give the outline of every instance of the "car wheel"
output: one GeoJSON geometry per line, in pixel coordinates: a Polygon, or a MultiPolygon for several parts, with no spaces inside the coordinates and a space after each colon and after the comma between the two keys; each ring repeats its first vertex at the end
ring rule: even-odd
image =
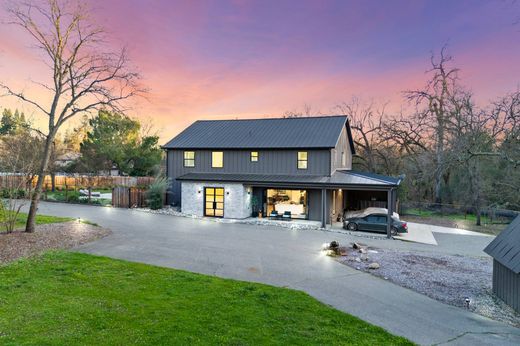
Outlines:
{"type": "Polygon", "coordinates": [[[357,231],[358,229],[358,225],[355,223],[351,222],[347,224],[347,229],[351,231],[357,231]]]}
{"type": "Polygon", "coordinates": [[[391,234],[392,236],[396,236],[398,233],[398,229],[396,227],[392,227],[391,230],[391,234]]]}

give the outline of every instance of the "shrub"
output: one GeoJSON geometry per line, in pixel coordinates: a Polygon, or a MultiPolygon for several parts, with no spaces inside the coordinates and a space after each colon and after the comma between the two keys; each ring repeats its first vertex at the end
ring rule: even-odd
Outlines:
{"type": "Polygon", "coordinates": [[[10,198],[19,199],[24,198],[28,195],[26,191],[23,189],[15,189],[3,188],[0,192],[0,197],[5,199],[10,198]]]}
{"type": "Polygon", "coordinates": [[[156,177],[153,183],[149,187],[147,194],[147,199],[150,209],[154,210],[161,209],[164,204],[164,197],[166,192],[169,185],[169,179],[165,177],[156,177]]]}
{"type": "Polygon", "coordinates": [[[70,202],[75,203],[80,202],[79,194],[80,193],[75,191],[73,192],[69,192],[67,196],[67,202],[70,202]]]}
{"type": "Polygon", "coordinates": [[[24,204],[19,202],[15,199],[11,198],[9,199],[0,200],[0,225],[7,233],[11,233],[15,228],[18,218],[20,211],[24,204]]]}

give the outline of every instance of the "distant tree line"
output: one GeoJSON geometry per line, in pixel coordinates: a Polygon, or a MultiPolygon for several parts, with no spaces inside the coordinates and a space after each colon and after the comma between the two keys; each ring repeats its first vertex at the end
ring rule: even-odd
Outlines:
{"type": "MultiPolygon", "coordinates": [[[[63,136],[57,135],[51,147],[49,163],[46,172],[52,177],[59,172],[97,175],[107,174],[113,169],[117,169],[122,175],[139,176],[150,176],[159,173],[162,156],[162,151],[158,143],[159,137],[154,134],[149,134],[150,128],[144,129],[140,121],[124,115],[102,110],[92,119],[84,118],[80,125],[72,130],[65,131],[63,136]]],[[[37,172],[43,151],[44,138],[31,124],[25,117],[24,113],[17,110],[4,109],[0,121],[0,153],[0,171],[10,173],[23,173],[33,177],[37,172]],[[26,158],[19,161],[19,168],[9,157],[26,158]],[[28,159],[34,164],[28,165],[28,159]]]]}
{"type": "Polygon", "coordinates": [[[405,99],[410,102],[412,111],[403,111],[399,114],[388,114],[384,106],[363,102],[355,98],[338,106],[340,112],[349,116],[357,153],[354,159],[354,169],[370,171],[390,175],[406,174],[401,190],[401,199],[405,201],[427,202],[433,205],[454,204],[472,210],[476,214],[478,224],[483,207],[490,207],[520,210],[520,90],[510,92],[485,105],[477,105],[473,93],[462,85],[458,74],[459,70],[452,66],[453,61],[443,48],[438,58],[432,57],[428,80],[424,88],[404,92],[405,99]]]}
{"type": "MultiPolygon", "coordinates": [[[[459,77],[459,69],[453,66],[453,61],[444,48],[439,55],[431,57],[431,67],[427,73],[428,79],[423,89],[403,91],[403,108],[398,114],[388,112],[385,105],[354,98],[334,107],[330,113],[348,115],[356,151],[352,169],[396,176],[404,174],[405,178],[400,188],[400,198],[402,202],[416,202],[439,208],[444,205],[452,205],[476,213],[478,225],[483,208],[502,208],[520,211],[520,90],[510,92],[486,104],[477,104],[472,91],[464,87],[459,77]]],[[[300,110],[286,112],[284,117],[297,117],[324,114],[313,110],[308,103],[300,110]]]]}

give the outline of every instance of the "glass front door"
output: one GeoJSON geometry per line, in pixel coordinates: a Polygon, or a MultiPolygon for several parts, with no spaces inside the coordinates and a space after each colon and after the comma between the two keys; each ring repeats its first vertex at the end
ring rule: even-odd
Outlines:
{"type": "Polygon", "coordinates": [[[204,215],[214,217],[224,217],[224,188],[220,188],[206,187],[204,191],[205,195],[204,202],[204,215]]]}

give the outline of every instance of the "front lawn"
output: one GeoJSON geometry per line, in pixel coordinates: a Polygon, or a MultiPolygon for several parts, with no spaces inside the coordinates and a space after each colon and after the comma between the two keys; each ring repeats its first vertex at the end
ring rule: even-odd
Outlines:
{"type": "MultiPolygon", "coordinates": [[[[44,224],[49,224],[54,223],[65,222],[73,220],[72,218],[62,217],[51,216],[45,215],[41,215],[37,214],[36,219],[36,223],[37,225],[44,224]]],[[[18,228],[24,228],[27,220],[27,214],[25,213],[19,213],[17,219],[15,227],[18,228]]],[[[3,218],[4,216],[0,211],[0,223],[3,222],[3,218]]],[[[6,231],[4,229],[0,229],[0,232],[6,231]]]]}
{"type": "Polygon", "coordinates": [[[382,329],[327,306],[302,292],[259,284],[243,282],[83,254],[64,252],[53,252],[34,258],[21,260],[0,268],[0,344],[20,344],[87,345],[97,344],[112,345],[225,344],[242,345],[273,344],[354,344],[359,345],[412,344],[405,339],[391,335],[382,329]]]}

